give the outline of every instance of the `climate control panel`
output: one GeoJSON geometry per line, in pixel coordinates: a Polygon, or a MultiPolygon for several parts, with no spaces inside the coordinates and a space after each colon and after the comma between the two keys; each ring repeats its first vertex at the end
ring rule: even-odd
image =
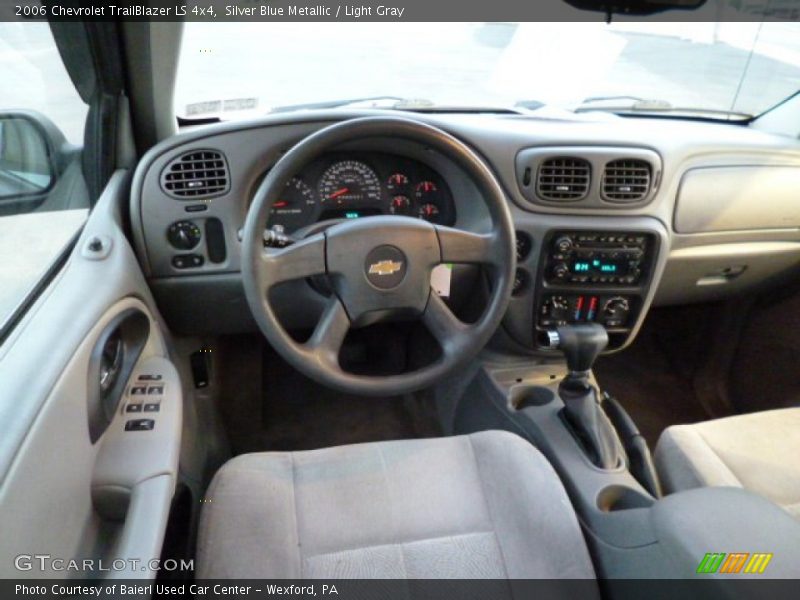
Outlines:
{"type": "Polygon", "coordinates": [[[634,296],[623,295],[591,294],[563,294],[555,293],[545,295],[540,306],[537,323],[540,328],[547,329],[562,325],[586,322],[593,322],[601,324],[610,329],[622,329],[629,325],[631,315],[638,302],[638,298],[634,296]]]}

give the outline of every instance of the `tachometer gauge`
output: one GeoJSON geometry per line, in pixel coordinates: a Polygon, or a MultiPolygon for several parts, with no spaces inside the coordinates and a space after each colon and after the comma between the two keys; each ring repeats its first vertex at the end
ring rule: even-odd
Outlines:
{"type": "Polygon", "coordinates": [[[436,223],[439,222],[440,216],[440,212],[439,208],[436,204],[430,203],[425,203],[419,206],[418,212],[418,216],[424,220],[436,223]]]}
{"type": "Polygon", "coordinates": [[[399,172],[394,172],[389,177],[387,181],[387,188],[391,194],[401,193],[405,194],[410,184],[409,177],[403,173],[399,172]]]}
{"type": "Polygon", "coordinates": [[[410,199],[405,195],[398,194],[392,197],[391,203],[389,209],[390,213],[396,215],[410,215],[412,212],[412,204],[410,199]]]}
{"type": "Polygon", "coordinates": [[[380,202],[381,194],[381,184],[375,172],[363,162],[351,160],[345,160],[333,163],[323,174],[319,183],[319,191],[321,203],[329,208],[336,206],[359,206],[380,202]]]}
{"type": "Polygon", "coordinates": [[[267,224],[269,229],[276,225],[281,225],[288,234],[311,223],[313,218],[316,206],[316,199],[313,190],[298,177],[293,177],[286,185],[283,193],[273,205],[270,211],[270,217],[267,224]]]}

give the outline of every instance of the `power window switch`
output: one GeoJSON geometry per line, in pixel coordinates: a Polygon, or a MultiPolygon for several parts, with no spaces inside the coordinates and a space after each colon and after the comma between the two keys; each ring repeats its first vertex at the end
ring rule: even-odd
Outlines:
{"type": "Polygon", "coordinates": [[[141,374],[137,377],[138,381],[148,382],[161,381],[162,379],[162,374],[141,374]]]}
{"type": "Polygon", "coordinates": [[[130,395],[133,396],[137,396],[146,395],[147,393],[147,387],[145,386],[135,386],[130,389],[130,395]]]}
{"type": "Polygon", "coordinates": [[[148,387],[147,394],[150,395],[163,395],[164,391],[164,386],[162,385],[153,385],[148,387]]]}
{"type": "Polygon", "coordinates": [[[154,429],[155,421],[152,419],[136,419],[127,421],[125,425],[125,431],[149,431],[154,429]]]}
{"type": "Polygon", "coordinates": [[[144,404],[144,412],[159,412],[160,410],[160,404],[158,403],[146,403],[148,404],[144,404]]]}
{"type": "Polygon", "coordinates": [[[142,404],[140,403],[131,403],[127,405],[126,410],[127,413],[137,413],[142,412],[142,404]]]}

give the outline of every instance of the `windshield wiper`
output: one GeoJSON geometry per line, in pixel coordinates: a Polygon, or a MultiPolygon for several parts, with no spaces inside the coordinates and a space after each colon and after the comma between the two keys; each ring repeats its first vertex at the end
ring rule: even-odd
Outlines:
{"type": "Polygon", "coordinates": [[[672,105],[668,102],[664,100],[647,98],[629,95],[616,95],[614,96],[595,96],[584,99],[574,112],[602,111],[614,112],[621,110],[633,111],[668,110],[672,110],[672,105]]]}
{"type": "Polygon", "coordinates": [[[396,108],[433,107],[435,103],[426,99],[410,99],[397,96],[388,96],[380,96],[362,97],[297,104],[274,107],[268,112],[271,114],[298,111],[296,110],[314,110],[352,106],[364,105],[365,104],[372,108],[396,108]]]}
{"type": "Polygon", "coordinates": [[[693,107],[676,107],[666,100],[646,98],[629,95],[619,95],[615,96],[599,96],[586,98],[573,112],[580,113],[596,111],[630,115],[635,114],[661,114],[675,117],[684,116],[689,116],[742,121],[750,121],[753,117],[749,114],[730,110],[693,107]]]}
{"type": "MultiPolygon", "coordinates": [[[[545,105],[536,101],[531,101],[518,103],[513,107],[500,106],[452,105],[441,105],[425,98],[407,98],[396,96],[386,95],[322,101],[279,106],[269,109],[266,114],[278,114],[309,110],[319,110],[348,107],[399,110],[423,113],[483,113],[506,114],[526,114],[545,105]]],[[[178,116],[179,126],[200,125],[221,122],[221,118],[217,116],[201,118],[189,118],[178,116]]]]}
{"type": "MultiPolygon", "coordinates": [[[[386,95],[382,96],[363,97],[280,106],[271,109],[268,114],[284,113],[302,110],[315,110],[346,107],[373,108],[410,111],[423,113],[496,113],[521,114],[532,111],[535,107],[527,107],[518,103],[515,107],[472,105],[447,105],[437,104],[430,100],[422,98],[407,98],[386,95]]],[[[537,103],[536,109],[543,104],[537,103]]]]}

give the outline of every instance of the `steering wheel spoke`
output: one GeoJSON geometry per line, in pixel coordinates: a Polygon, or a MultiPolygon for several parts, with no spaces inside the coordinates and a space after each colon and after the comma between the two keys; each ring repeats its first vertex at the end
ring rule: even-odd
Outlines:
{"type": "Polygon", "coordinates": [[[437,225],[436,230],[441,250],[442,262],[449,263],[468,263],[493,265],[498,264],[500,253],[496,250],[495,237],[491,234],[480,234],[449,227],[437,225]]]}
{"type": "Polygon", "coordinates": [[[326,273],[325,248],[325,234],[320,233],[295,243],[282,249],[266,248],[261,252],[261,270],[264,283],[267,289],[284,282],[326,273]]]}
{"type": "Polygon", "coordinates": [[[470,331],[470,326],[458,319],[438,294],[431,290],[428,304],[422,318],[424,324],[440,345],[445,355],[451,355],[462,349],[470,331]]]}
{"type": "Polygon", "coordinates": [[[331,365],[338,365],[338,355],[350,327],[350,319],[341,301],[336,296],[332,296],[327,305],[312,335],[305,344],[306,348],[318,357],[323,363],[331,365]]]}

